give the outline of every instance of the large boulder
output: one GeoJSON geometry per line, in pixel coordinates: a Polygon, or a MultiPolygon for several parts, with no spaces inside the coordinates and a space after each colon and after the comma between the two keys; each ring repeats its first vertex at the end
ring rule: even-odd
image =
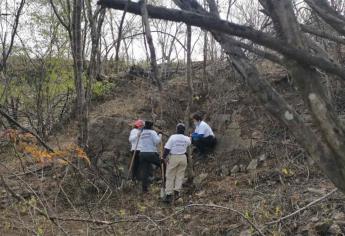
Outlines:
{"type": "Polygon", "coordinates": [[[89,140],[87,153],[91,160],[92,165],[107,182],[107,183],[118,187],[123,178],[126,174],[130,160],[128,136],[129,135],[130,127],[127,122],[127,121],[119,117],[99,117],[90,122],[89,129],[89,140]]]}

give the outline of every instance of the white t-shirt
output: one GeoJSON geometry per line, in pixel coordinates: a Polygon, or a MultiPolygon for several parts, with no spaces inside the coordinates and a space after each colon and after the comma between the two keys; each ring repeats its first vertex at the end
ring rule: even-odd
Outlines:
{"type": "Polygon", "coordinates": [[[160,143],[161,139],[161,136],[158,135],[156,131],[147,129],[144,129],[141,134],[138,145],[138,150],[140,150],[142,152],[157,152],[157,148],[156,146],[160,143]]]}
{"type": "Polygon", "coordinates": [[[195,129],[195,133],[199,134],[203,134],[203,136],[204,138],[210,136],[214,136],[214,134],[211,128],[206,122],[202,121],[201,121],[199,125],[197,125],[195,129]]]}
{"type": "Polygon", "coordinates": [[[170,136],[165,146],[166,149],[170,149],[170,154],[174,155],[178,155],[185,154],[187,150],[187,147],[191,144],[191,140],[189,137],[182,134],[175,134],[170,136]]]}
{"type": "MultiPolygon", "coordinates": [[[[131,143],[131,151],[135,150],[135,147],[137,143],[138,137],[140,130],[135,128],[131,130],[129,138],[129,142],[131,143]]],[[[139,144],[136,149],[137,150],[139,150],[140,152],[139,146],[139,144]]]]}

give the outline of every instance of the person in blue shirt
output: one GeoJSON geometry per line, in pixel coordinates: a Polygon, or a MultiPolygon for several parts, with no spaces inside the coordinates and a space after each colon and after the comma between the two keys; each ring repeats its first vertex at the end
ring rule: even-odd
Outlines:
{"type": "Polygon", "coordinates": [[[215,146],[217,142],[216,138],[210,126],[204,121],[203,120],[201,115],[197,113],[192,116],[195,127],[195,129],[192,135],[192,144],[195,146],[201,157],[201,158],[205,158],[207,154],[208,151],[213,149],[215,146]]]}

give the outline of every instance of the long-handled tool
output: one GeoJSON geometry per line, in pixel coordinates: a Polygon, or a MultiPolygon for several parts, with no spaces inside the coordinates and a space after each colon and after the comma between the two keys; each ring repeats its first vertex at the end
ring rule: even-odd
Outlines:
{"type": "Polygon", "coordinates": [[[165,168],[163,158],[163,139],[162,137],[160,144],[160,151],[161,167],[162,183],[160,194],[161,199],[164,199],[165,197],[165,168]]]}
{"type": "Polygon", "coordinates": [[[139,141],[142,133],[142,129],[141,129],[138,134],[138,137],[136,142],[135,149],[134,149],[130,164],[128,172],[127,181],[130,178],[132,170],[135,157],[138,146],[139,141]]]}

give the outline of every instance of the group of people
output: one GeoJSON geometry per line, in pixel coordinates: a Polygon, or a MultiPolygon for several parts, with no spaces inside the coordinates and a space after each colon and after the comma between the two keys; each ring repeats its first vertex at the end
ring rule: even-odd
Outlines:
{"type": "Polygon", "coordinates": [[[184,123],[178,123],[176,126],[176,133],[170,136],[164,146],[164,150],[161,150],[161,157],[158,153],[157,147],[162,141],[162,133],[158,132],[158,134],[153,128],[153,122],[140,120],[135,121],[134,126],[130,133],[129,140],[131,144],[131,149],[133,158],[130,166],[130,170],[132,174],[132,178],[142,182],[142,192],[147,193],[150,182],[150,175],[151,177],[154,166],[161,169],[163,165],[165,170],[165,176],[162,176],[165,181],[165,196],[164,201],[168,203],[179,198],[187,166],[187,149],[192,143],[195,147],[195,150],[201,158],[205,158],[208,151],[212,150],[216,144],[216,138],[210,126],[203,120],[201,115],[197,113],[192,116],[195,127],[195,130],[190,137],[185,135],[186,129],[184,123]]]}

